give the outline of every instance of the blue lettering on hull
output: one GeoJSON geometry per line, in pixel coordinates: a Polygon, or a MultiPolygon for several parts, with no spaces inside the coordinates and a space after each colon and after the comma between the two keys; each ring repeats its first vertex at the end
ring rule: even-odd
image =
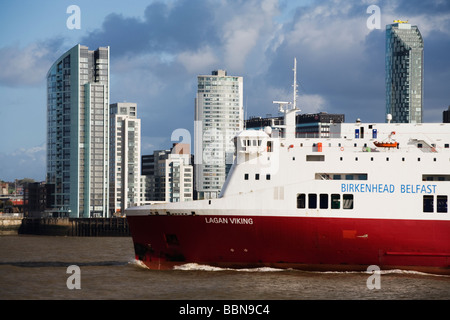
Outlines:
{"type": "Polygon", "coordinates": [[[379,184],[357,183],[341,183],[341,192],[362,193],[387,193],[391,194],[396,192],[396,190],[400,190],[400,193],[423,194],[432,194],[436,193],[436,185],[416,184],[417,185],[409,184],[401,184],[399,188],[392,184],[379,184]]]}

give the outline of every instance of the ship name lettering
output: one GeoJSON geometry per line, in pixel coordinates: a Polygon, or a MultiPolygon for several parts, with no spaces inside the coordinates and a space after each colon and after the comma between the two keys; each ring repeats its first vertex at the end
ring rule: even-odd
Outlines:
{"type": "Polygon", "coordinates": [[[230,218],[231,223],[234,224],[253,224],[253,222],[252,218],[230,218]]]}
{"type": "Polygon", "coordinates": [[[228,218],[209,217],[205,217],[205,222],[209,224],[209,223],[220,224],[228,224],[228,218]]]}
{"type": "Polygon", "coordinates": [[[229,222],[232,224],[253,224],[253,222],[252,218],[236,218],[218,217],[205,217],[205,222],[208,224],[228,224],[229,222]]]}

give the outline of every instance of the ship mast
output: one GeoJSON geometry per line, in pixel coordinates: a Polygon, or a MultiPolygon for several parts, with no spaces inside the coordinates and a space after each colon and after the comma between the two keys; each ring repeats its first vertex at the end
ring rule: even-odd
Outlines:
{"type": "Polygon", "coordinates": [[[293,94],[293,109],[295,110],[297,106],[297,94],[298,92],[297,87],[298,89],[297,80],[297,61],[295,57],[294,60],[294,70],[293,68],[294,73],[293,94]]]}
{"type": "Polygon", "coordinates": [[[296,126],[296,112],[300,110],[297,107],[297,61],[294,57],[294,67],[293,72],[294,70],[293,97],[293,102],[273,101],[273,103],[279,105],[279,112],[284,113],[284,125],[278,127],[284,128],[285,138],[290,139],[295,138],[296,126]],[[288,105],[293,105],[290,109],[288,105]]]}

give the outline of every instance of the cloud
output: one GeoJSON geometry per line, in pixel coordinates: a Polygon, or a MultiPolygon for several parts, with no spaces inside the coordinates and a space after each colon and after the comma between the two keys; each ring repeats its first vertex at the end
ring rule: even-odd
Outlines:
{"type": "Polygon", "coordinates": [[[8,154],[0,152],[0,180],[9,181],[13,181],[19,178],[31,178],[37,181],[42,181],[45,179],[46,157],[46,144],[41,145],[28,148],[20,148],[8,154]]]}
{"type": "Polygon", "coordinates": [[[32,86],[40,85],[45,81],[45,77],[48,70],[53,63],[57,56],[61,54],[61,49],[63,41],[60,37],[43,41],[34,42],[23,48],[16,45],[0,48],[0,70],[3,70],[0,74],[0,84],[9,87],[32,86]]]}
{"type": "Polygon", "coordinates": [[[82,43],[92,47],[96,47],[107,44],[112,47],[111,54],[116,57],[128,54],[135,55],[143,52],[174,53],[187,50],[194,50],[209,43],[217,42],[216,29],[212,22],[214,16],[213,5],[210,1],[192,0],[178,0],[171,4],[158,1],[154,2],[147,7],[144,14],[144,18],[124,17],[123,15],[114,13],[107,16],[100,29],[91,32],[86,36],[82,38],[82,43]]]}
{"type": "Polygon", "coordinates": [[[254,56],[258,56],[258,52],[251,52],[256,47],[264,46],[272,38],[270,35],[276,28],[273,18],[279,14],[278,7],[278,1],[272,0],[266,0],[264,1],[259,1],[229,2],[228,11],[232,9],[232,13],[223,15],[227,19],[221,22],[222,43],[224,52],[224,60],[228,68],[242,71],[246,69],[245,63],[247,62],[247,58],[250,53],[254,56]]]}
{"type": "Polygon", "coordinates": [[[215,54],[213,49],[209,46],[205,46],[195,51],[185,51],[180,53],[177,57],[178,61],[182,64],[189,73],[195,74],[199,72],[199,70],[207,70],[216,68],[219,61],[218,57],[215,54]]]}

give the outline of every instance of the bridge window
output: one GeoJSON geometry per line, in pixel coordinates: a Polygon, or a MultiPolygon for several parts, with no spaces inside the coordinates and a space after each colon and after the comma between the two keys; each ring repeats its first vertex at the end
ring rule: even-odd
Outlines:
{"type": "Polygon", "coordinates": [[[353,209],[353,194],[344,194],[343,197],[343,209],[353,209]]]}
{"type": "Polygon", "coordinates": [[[317,207],[317,194],[308,194],[308,208],[311,209],[316,209],[317,207]]]}
{"type": "Polygon", "coordinates": [[[320,205],[320,209],[328,209],[328,194],[320,194],[319,205],[320,205]]]}
{"type": "Polygon", "coordinates": [[[448,211],[448,200],[446,195],[438,195],[437,198],[437,212],[440,213],[447,213],[448,211]]]}
{"type": "Polygon", "coordinates": [[[331,194],[331,209],[340,209],[340,194],[331,194]]]}
{"type": "Polygon", "coordinates": [[[302,209],[306,208],[306,195],[304,194],[298,194],[297,197],[297,208],[302,209]]]}
{"type": "Polygon", "coordinates": [[[423,212],[433,212],[434,210],[434,196],[426,195],[424,195],[423,198],[423,212]]]}
{"type": "Polygon", "coordinates": [[[325,161],[325,156],[323,155],[306,155],[306,161],[325,161]]]}

